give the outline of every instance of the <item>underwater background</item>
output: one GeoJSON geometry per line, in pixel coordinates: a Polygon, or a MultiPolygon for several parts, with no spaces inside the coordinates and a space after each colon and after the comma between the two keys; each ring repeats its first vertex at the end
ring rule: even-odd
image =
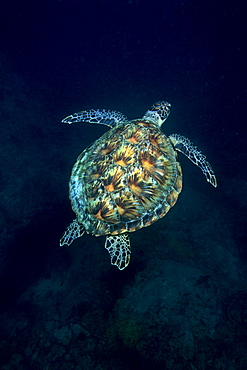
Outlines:
{"type": "Polygon", "coordinates": [[[247,101],[246,96],[246,3],[238,0],[214,1],[84,0],[28,0],[22,1],[2,0],[0,7],[1,21],[0,78],[1,170],[0,227],[0,369],[41,370],[190,369],[247,369],[247,284],[246,211],[247,207],[246,126],[247,101]],[[214,170],[218,181],[217,189],[209,185],[199,169],[183,155],[179,156],[183,171],[183,190],[174,208],[163,218],[149,227],[131,234],[132,253],[130,264],[123,272],[110,264],[110,256],[104,248],[104,237],[83,236],[68,247],[59,247],[59,239],[74,217],[68,195],[68,185],[71,169],[77,157],[88,145],[107,131],[108,127],[83,124],[69,126],[61,123],[63,117],[81,110],[102,108],[118,110],[131,119],[141,117],[152,104],[160,99],[172,103],[171,114],[161,129],[167,134],[176,133],[186,136],[206,155],[214,170]]]}

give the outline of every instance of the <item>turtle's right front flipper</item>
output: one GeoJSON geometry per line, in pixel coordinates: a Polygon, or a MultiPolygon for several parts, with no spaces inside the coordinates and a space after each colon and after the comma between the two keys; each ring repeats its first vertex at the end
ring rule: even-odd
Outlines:
{"type": "Polygon", "coordinates": [[[190,140],[180,135],[176,134],[171,134],[169,138],[173,144],[175,149],[180,152],[182,153],[201,169],[207,180],[210,183],[215,187],[217,187],[217,182],[216,177],[213,170],[211,166],[207,161],[205,156],[190,142],[190,140]]]}
{"type": "Polygon", "coordinates": [[[76,113],[73,114],[68,116],[62,120],[62,123],[66,123],[71,124],[77,122],[85,122],[89,123],[106,125],[112,128],[116,126],[116,125],[120,123],[126,122],[129,120],[121,113],[116,111],[112,111],[103,109],[96,110],[93,109],[89,110],[76,113]]]}

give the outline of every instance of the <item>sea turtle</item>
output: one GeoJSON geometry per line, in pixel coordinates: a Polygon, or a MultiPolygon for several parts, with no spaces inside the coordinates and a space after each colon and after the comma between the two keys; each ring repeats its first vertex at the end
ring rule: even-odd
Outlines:
{"type": "Polygon", "coordinates": [[[73,168],[69,184],[72,208],[76,215],[76,219],[69,225],[60,241],[60,245],[69,245],[77,238],[81,237],[85,232],[97,236],[106,235],[105,247],[110,253],[111,263],[122,270],[129,264],[131,251],[129,233],[150,225],[167,214],[170,208],[176,203],[178,196],[182,189],[182,173],[180,164],[177,157],[177,151],[181,152],[202,170],[207,179],[215,188],[217,185],[216,178],[212,169],[205,156],[185,137],[175,134],[167,136],[161,131],[161,126],[170,113],[170,104],[160,100],[148,110],[141,119],[130,120],[121,113],[104,109],[83,111],[71,115],[62,120],[63,123],[83,122],[107,125],[112,128],[88,147],[80,154],[73,168]]]}

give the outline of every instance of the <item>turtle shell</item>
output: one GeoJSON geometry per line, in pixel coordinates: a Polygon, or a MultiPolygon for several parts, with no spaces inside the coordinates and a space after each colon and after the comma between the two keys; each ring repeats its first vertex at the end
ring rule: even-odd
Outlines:
{"type": "Polygon", "coordinates": [[[182,176],[181,167],[177,159],[177,154],[169,138],[165,136],[156,124],[146,120],[140,119],[114,127],[97,140],[81,153],[73,167],[70,182],[70,197],[73,209],[76,214],[78,223],[83,225],[87,233],[97,236],[102,235],[114,235],[132,231],[148,226],[165,215],[176,202],[182,187],[182,176]]]}

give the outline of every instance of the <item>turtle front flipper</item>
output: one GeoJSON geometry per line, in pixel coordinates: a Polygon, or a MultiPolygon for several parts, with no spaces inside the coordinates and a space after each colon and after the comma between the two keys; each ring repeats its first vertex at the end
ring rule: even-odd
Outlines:
{"type": "Polygon", "coordinates": [[[80,237],[84,234],[85,231],[83,226],[78,223],[76,219],[67,227],[61,239],[60,240],[60,246],[67,245],[69,246],[74,240],[80,237]]]}
{"type": "Polygon", "coordinates": [[[173,134],[169,136],[169,137],[176,150],[182,153],[186,156],[196,165],[201,169],[207,180],[209,182],[215,187],[217,187],[217,181],[215,175],[211,166],[206,160],[206,156],[203,155],[190,141],[190,140],[182,136],[175,134],[173,134]]]}
{"type": "Polygon", "coordinates": [[[129,235],[126,233],[118,235],[110,235],[106,237],[105,247],[108,251],[110,255],[111,259],[111,264],[117,266],[119,270],[122,270],[127,267],[130,261],[130,253],[131,255],[130,242],[129,235]]]}
{"type": "Polygon", "coordinates": [[[106,125],[112,128],[119,124],[120,123],[127,122],[128,120],[122,113],[115,111],[108,110],[102,109],[96,110],[92,109],[90,110],[82,111],[68,116],[62,120],[62,123],[66,123],[71,124],[77,122],[85,122],[95,124],[99,124],[106,125]]]}

